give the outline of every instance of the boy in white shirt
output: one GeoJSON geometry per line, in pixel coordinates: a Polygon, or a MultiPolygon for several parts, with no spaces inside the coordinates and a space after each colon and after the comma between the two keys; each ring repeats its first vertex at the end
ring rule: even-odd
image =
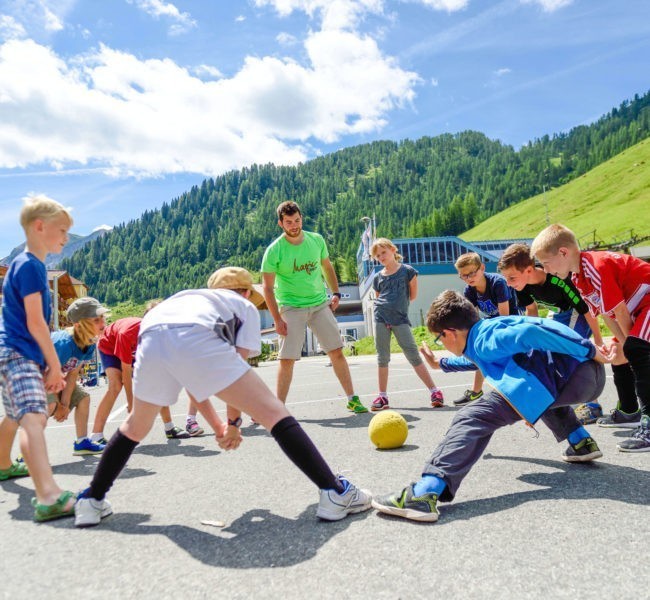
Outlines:
{"type": "Polygon", "coordinates": [[[320,498],[317,516],[325,520],[339,520],[350,514],[370,509],[371,494],[357,488],[345,478],[334,474],[302,428],[265,384],[251,369],[245,359],[259,353],[261,345],[259,313],[256,308],[264,299],[254,288],[250,272],[236,267],[226,267],[216,271],[208,280],[208,289],[185,290],[160,303],[143,318],[135,363],[133,410],[108,443],[89,488],[80,493],[75,509],[75,526],[82,527],[96,525],[113,512],[105,496],[137,445],[149,432],[161,407],[174,405],[183,387],[197,402],[199,411],[215,432],[217,442],[222,449],[234,451],[241,443],[241,411],[245,412],[269,431],[287,455],[320,489],[320,498]],[[227,403],[228,422],[222,422],[208,399],[213,393],[227,403]]]}

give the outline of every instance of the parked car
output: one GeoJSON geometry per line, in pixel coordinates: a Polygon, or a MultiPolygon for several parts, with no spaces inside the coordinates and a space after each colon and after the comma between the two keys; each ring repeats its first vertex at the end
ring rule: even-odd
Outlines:
{"type": "MultiPolygon", "coordinates": [[[[342,339],[344,349],[350,350],[352,355],[356,355],[356,340],[353,336],[345,334],[347,335],[341,335],[341,341],[342,339]]],[[[320,343],[317,343],[316,352],[317,354],[322,355],[327,354],[320,348],[320,343]]]]}

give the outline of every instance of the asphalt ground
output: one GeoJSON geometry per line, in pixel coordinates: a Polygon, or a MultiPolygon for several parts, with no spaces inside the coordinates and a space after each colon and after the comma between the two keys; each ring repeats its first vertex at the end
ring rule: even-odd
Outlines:
{"type": "MultiPolygon", "coordinates": [[[[267,432],[244,421],[244,444],[236,452],[221,452],[211,436],[168,441],[159,422],[137,450],[108,496],[116,512],[94,529],[75,529],[71,518],[38,525],[32,521],[32,484],[29,478],[0,482],[1,595],[5,598],[222,598],[635,598],[647,597],[647,580],[644,574],[650,518],[650,453],[624,454],[616,451],[616,443],[630,431],[589,427],[605,456],[594,464],[568,464],[559,459],[563,448],[541,424],[538,439],[523,423],[497,431],[485,454],[465,480],[454,502],[441,505],[441,519],[435,524],[419,524],[369,511],[333,524],[316,519],[317,490],[288,460],[267,432]]],[[[389,387],[391,403],[409,422],[409,438],[401,450],[377,451],[368,440],[367,426],[372,416],[347,413],[338,383],[324,356],[304,359],[297,363],[288,405],[334,469],[345,471],[356,484],[378,494],[396,491],[419,476],[421,468],[458,408],[430,409],[427,394],[402,355],[392,355],[389,387]]],[[[98,458],[72,456],[73,424],[51,422],[46,433],[56,481],[74,491],[87,486],[98,458]]],[[[349,358],[356,389],[368,406],[376,390],[375,356],[349,358]]],[[[471,383],[472,373],[433,374],[450,404],[471,383]]],[[[124,398],[120,397],[105,433],[111,434],[124,418],[124,398]]],[[[277,365],[265,362],[256,371],[273,389],[277,365]]],[[[607,411],[613,407],[615,395],[610,370],[602,400],[607,411]]],[[[179,425],[184,423],[186,401],[183,395],[172,411],[179,425]]],[[[105,388],[91,388],[91,415],[105,388]]]]}

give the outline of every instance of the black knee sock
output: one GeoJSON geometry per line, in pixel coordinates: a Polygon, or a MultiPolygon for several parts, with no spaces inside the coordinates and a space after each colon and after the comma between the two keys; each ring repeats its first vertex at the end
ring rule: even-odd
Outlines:
{"type": "Polygon", "coordinates": [[[334,489],[339,493],[343,491],[343,487],[340,481],[333,473],[316,447],[294,417],[289,416],[279,421],[271,430],[271,434],[291,461],[320,489],[334,489]]]}
{"type": "Polygon", "coordinates": [[[81,497],[91,497],[98,500],[102,500],[105,496],[124,467],[138,443],[130,439],[121,433],[119,428],[108,442],[95,472],[89,488],[84,493],[81,497]]]}
{"type": "Polygon", "coordinates": [[[635,386],[640,409],[644,415],[650,416],[650,342],[638,337],[628,336],[623,346],[624,353],[630,364],[634,377],[635,386]]]}
{"type": "Polygon", "coordinates": [[[635,378],[631,367],[629,363],[625,363],[620,365],[612,365],[613,379],[618,395],[618,399],[617,408],[623,412],[630,414],[638,411],[638,402],[635,387],[635,378]]]}

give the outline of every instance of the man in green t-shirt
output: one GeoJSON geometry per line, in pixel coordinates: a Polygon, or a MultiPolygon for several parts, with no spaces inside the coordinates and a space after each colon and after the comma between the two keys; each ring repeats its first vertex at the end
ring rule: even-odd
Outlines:
{"type": "Polygon", "coordinates": [[[277,207],[278,225],[284,232],[266,249],[262,262],[263,290],[267,305],[274,319],[276,330],[281,338],[277,387],[277,396],[285,404],[292,378],[294,363],[300,358],[305,334],[305,326],[309,326],[316,336],[322,349],[328,354],[335,373],[348,398],[347,409],[355,413],[368,412],[355,394],[347,361],[342,351],[343,344],[333,312],[338,306],[340,299],[337,280],[324,239],[319,234],[302,230],[302,217],[300,209],[295,202],[285,201],[277,207]],[[332,293],[332,299],[328,302],[324,278],[332,293]]]}

